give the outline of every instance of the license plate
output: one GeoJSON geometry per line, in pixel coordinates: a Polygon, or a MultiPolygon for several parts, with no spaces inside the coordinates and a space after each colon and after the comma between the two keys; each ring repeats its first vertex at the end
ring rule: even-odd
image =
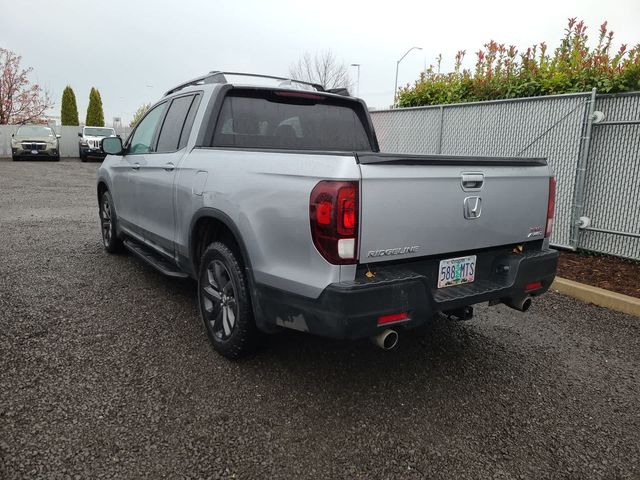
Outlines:
{"type": "Polygon", "coordinates": [[[475,276],[476,257],[474,254],[473,256],[469,256],[443,260],[439,262],[438,279],[438,288],[442,288],[457,285],[474,282],[475,276]]]}
{"type": "Polygon", "coordinates": [[[36,150],[31,150],[31,154],[36,155],[38,154],[38,151],[36,150]]]}

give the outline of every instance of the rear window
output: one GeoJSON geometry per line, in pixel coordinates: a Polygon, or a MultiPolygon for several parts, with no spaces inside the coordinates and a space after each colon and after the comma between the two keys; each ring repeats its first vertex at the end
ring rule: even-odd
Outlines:
{"type": "Polygon", "coordinates": [[[225,147],[284,149],[301,150],[354,151],[371,151],[371,145],[362,121],[355,109],[342,101],[323,96],[307,94],[302,98],[290,93],[267,92],[258,96],[251,96],[235,92],[225,97],[214,135],[213,145],[225,147]]]}

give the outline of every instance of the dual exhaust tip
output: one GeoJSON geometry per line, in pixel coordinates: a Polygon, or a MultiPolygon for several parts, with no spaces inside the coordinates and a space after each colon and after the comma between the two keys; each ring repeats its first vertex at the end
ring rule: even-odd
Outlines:
{"type": "MultiPolygon", "coordinates": [[[[386,329],[375,336],[371,337],[372,342],[381,349],[386,350],[394,349],[398,343],[399,335],[397,331],[392,329],[386,329]]],[[[526,312],[532,306],[532,300],[531,296],[524,296],[524,297],[508,300],[505,304],[510,307],[521,312],[526,312]]]]}

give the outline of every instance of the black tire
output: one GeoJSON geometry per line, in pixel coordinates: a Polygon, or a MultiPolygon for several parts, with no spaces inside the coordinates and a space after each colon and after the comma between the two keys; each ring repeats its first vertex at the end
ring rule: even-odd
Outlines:
{"type": "Polygon", "coordinates": [[[52,161],[57,162],[61,161],[60,160],[60,156],[58,155],[54,157],[53,156],[52,161]]]}
{"type": "Polygon", "coordinates": [[[12,154],[12,161],[14,161],[14,162],[19,160],[19,157],[15,155],[12,154]]]}
{"type": "Polygon", "coordinates": [[[99,213],[102,239],[105,250],[110,253],[120,253],[123,249],[123,244],[121,239],[117,235],[117,219],[112,198],[109,191],[105,191],[100,198],[99,213]]]}
{"type": "Polygon", "coordinates": [[[198,280],[198,300],[201,317],[213,348],[220,354],[230,359],[237,359],[252,353],[256,348],[259,342],[260,334],[256,326],[253,315],[246,274],[237,254],[223,242],[214,242],[207,247],[201,258],[198,280]]]}
{"type": "Polygon", "coordinates": [[[81,152],[83,151],[81,149],[79,152],[79,155],[81,162],[87,162],[87,156],[81,152]]]}

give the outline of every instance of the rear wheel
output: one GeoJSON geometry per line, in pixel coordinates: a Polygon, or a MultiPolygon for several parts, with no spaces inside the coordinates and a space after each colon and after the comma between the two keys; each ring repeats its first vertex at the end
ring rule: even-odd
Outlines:
{"type": "Polygon", "coordinates": [[[102,195],[100,201],[99,215],[100,219],[103,244],[106,251],[110,253],[117,253],[123,250],[123,243],[117,236],[116,224],[117,219],[113,205],[112,197],[108,191],[105,191],[102,195]]]}
{"type": "Polygon", "coordinates": [[[260,334],[256,327],[251,306],[247,278],[236,253],[223,242],[213,242],[204,252],[201,259],[198,286],[198,295],[200,311],[211,344],[216,351],[227,358],[236,359],[253,352],[257,346],[260,334]]]}

